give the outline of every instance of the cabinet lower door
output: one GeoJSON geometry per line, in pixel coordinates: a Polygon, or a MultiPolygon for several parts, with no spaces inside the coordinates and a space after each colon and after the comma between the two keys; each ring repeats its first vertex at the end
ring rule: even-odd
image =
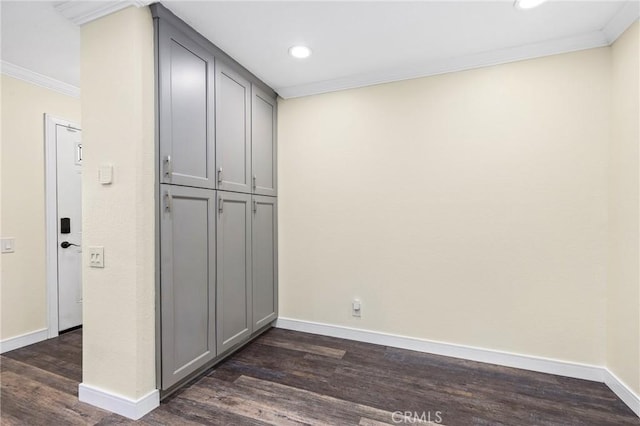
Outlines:
{"type": "Polygon", "coordinates": [[[219,354],[246,340],[251,334],[251,231],[251,194],[246,194],[218,191],[217,252],[217,346],[219,354]]]}
{"type": "Polygon", "coordinates": [[[167,389],[214,358],[216,354],[215,304],[215,237],[216,199],[214,190],[161,185],[161,281],[160,288],[161,312],[162,388],[167,389]]]}
{"type": "Polygon", "coordinates": [[[277,199],[273,197],[259,196],[254,196],[252,210],[252,270],[253,332],[267,325],[277,318],[278,304],[277,284],[278,280],[277,275],[277,199]]]}

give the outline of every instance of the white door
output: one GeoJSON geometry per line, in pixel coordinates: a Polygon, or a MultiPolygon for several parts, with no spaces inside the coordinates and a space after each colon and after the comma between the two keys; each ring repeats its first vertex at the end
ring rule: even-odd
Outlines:
{"type": "Polygon", "coordinates": [[[81,134],[80,130],[56,124],[57,201],[58,265],[58,330],[62,331],[82,324],[82,305],[81,250],[82,233],[81,224],[82,220],[81,207],[81,175],[82,153],[81,134]]]}

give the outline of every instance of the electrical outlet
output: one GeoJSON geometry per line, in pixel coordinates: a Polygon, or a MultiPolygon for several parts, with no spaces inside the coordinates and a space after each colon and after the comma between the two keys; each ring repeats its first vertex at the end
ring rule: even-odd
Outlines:
{"type": "Polygon", "coordinates": [[[96,268],[104,268],[104,247],[100,246],[89,246],[89,266],[96,268]]]}
{"type": "Polygon", "coordinates": [[[352,316],[355,317],[361,317],[362,306],[360,301],[356,299],[355,298],[352,302],[352,316]]]}

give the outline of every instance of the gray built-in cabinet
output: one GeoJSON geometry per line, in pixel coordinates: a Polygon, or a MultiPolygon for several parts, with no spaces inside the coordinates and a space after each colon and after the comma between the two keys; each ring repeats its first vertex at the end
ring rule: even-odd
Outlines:
{"type": "Polygon", "coordinates": [[[276,93],[161,5],[155,4],[151,6],[154,22],[156,46],[157,112],[158,237],[157,334],[158,386],[163,397],[270,327],[277,316],[278,285],[277,272],[276,93]]]}
{"type": "Polygon", "coordinates": [[[176,28],[168,24],[161,24],[158,45],[158,94],[160,158],[160,181],[164,183],[216,189],[215,164],[214,100],[215,94],[214,72],[215,62],[213,55],[176,28]]]}
{"type": "Polygon", "coordinates": [[[251,100],[251,83],[236,72],[231,67],[219,62],[216,67],[216,86],[217,90],[216,99],[216,166],[218,189],[249,193],[251,192],[251,110],[250,106],[251,100]]]}
{"type": "Polygon", "coordinates": [[[253,300],[252,319],[253,329],[259,329],[267,325],[277,318],[278,281],[277,276],[277,199],[272,197],[253,195],[252,200],[252,287],[253,300]]]}
{"type": "Polygon", "coordinates": [[[216,357],[216,290],[215,262],[216,258],[216,218],[215,214],[216,202],[215,191],[205,189],[167,185],[161,185],[162,202],[160,231],[161,239],[161,297],[162,327],[161,331],[162,351],[161,355],[163,382],[176,383],[216,357]]]}
{"type": "Polygon", "coordinates": [[[251,320],[252,316],[252,270],[251,259],[252,255],[251,244],[252,237],[251,220],[251,195],[247,194],[218,191],[217,251],[217,264],[218,328],[218,348],[223,351],[231,348],[245,339],[251,334],[252,328],[251,320]]]}
{"type": "Polygon", "coordinates": [[[251,111],[252,147],[252,180],[253,192],[257,194],[271,196],[276,196],[276,178],[277,174],[276,163],[276,102],[274,98],[256,86],[253,86],[252,91],[251,111]]]}

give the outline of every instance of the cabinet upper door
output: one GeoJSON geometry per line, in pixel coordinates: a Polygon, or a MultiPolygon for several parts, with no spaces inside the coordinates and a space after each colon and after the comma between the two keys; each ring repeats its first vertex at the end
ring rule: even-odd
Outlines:
{"type": "Polygon", "coordinates": [[[277,171],[276,164],[276,101],[253,84],[252,92],[252,192],[256,194],[275,196],[277,191],[276,186],[277,171]]]}
{"type": "Polygon", "coordinates": [[[215,178],[214,107],[214,89],[215,77],[213,56],[197,43],[169,24],[159,23],[159,53],[158,60],[159,102],[160,174],[162,183],[166,183],[207,188],[215,188],[216,182],[215,178]]]}
{"type": "Polygon", "coordinates": [[[218,191],[217,253],[217,349],[220,354],[247,339],[251,332],[251,308],[252,304],[251,285],[251,195],[247,194],[218,191]]]}
{"type": "Polygon", "coordinates": [[[160,289],[161,293],[161,314],[162,388],[167,389],[214,358],[216,354],[215,323],[215,222],[216,218],[214,190],[167,185],[161,185],[161,243],[160,247],[161,265],[160,289]]]}
{"type": "Polygon", "coordinates": [[[253,331],[256,331],[270,323],[277,318],[278,306],[278,298],[277,285],[278,281],[277,270],[277,199],[273,197],[260,196],[254,195],[252,210],[252,275],[253,283],[252,287],[253,317],[253,331]]]}
{"type": "Polygon", "coordinates": [[[251,192],[251,176],[250,172],[251,162],[250,135],[251,127],[250,94],[251,88],[249,82],[227,65],[219,62],[216,68],[216,85],[217,91],[215,100],[216,106],[216,169],[218,184],[218,189],[249,193],[251,192]]]}

